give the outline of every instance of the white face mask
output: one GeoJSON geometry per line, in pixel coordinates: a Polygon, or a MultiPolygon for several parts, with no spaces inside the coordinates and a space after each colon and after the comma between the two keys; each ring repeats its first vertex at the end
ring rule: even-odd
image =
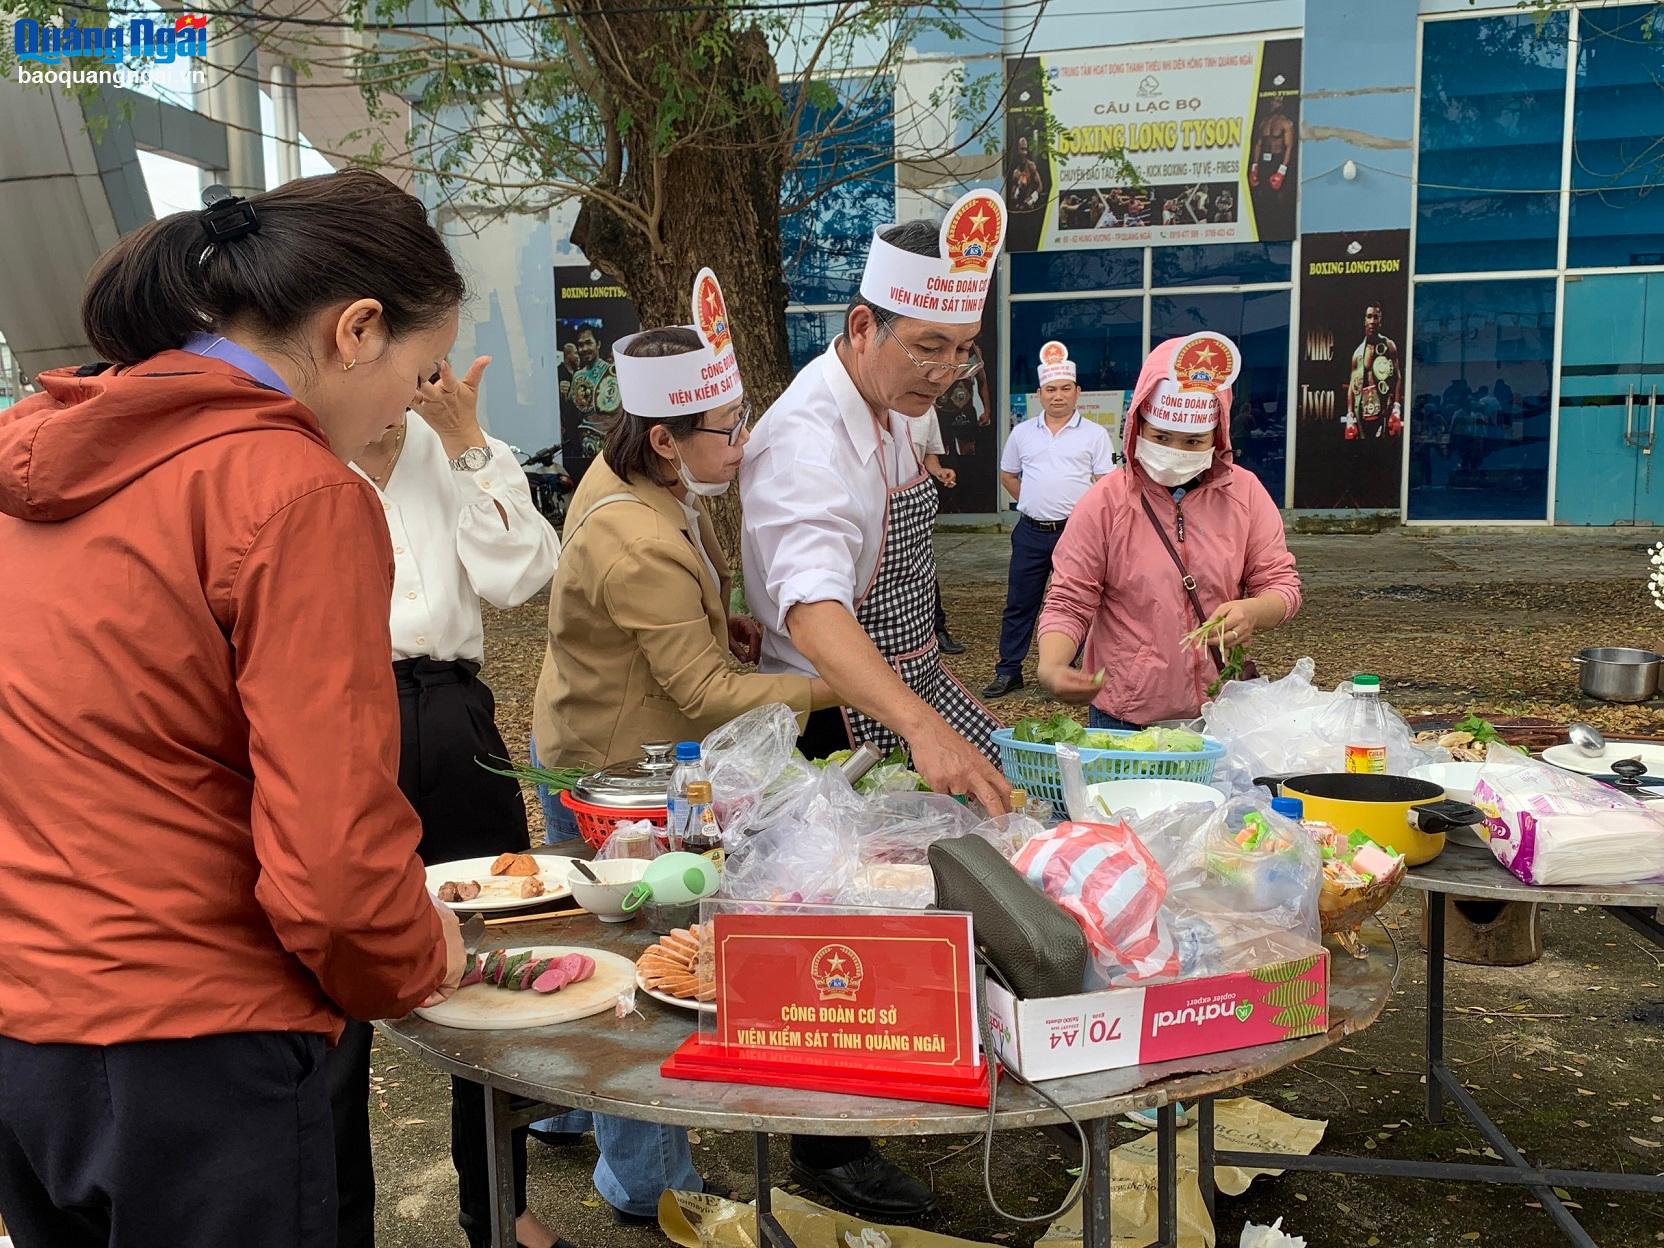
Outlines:
{"type": "Polygon", "coordinates": [[[731,481],[716,483],[702,481],[693,477],[683,461],[678,447],[677,452],[677,472],[681,483],[690,494],[702,497],[716,497],[724,495],[730,489],[731,481]]]}
{"type": "Polygon", "coordinates": [[[1214,448],[1192,451],[1167,446],[1138,437],[1135,454],[1138,461],[1155,482],[1165,487],[1174,488],[1184,484],[1207,470],[1213,462],[1214,448]]]}

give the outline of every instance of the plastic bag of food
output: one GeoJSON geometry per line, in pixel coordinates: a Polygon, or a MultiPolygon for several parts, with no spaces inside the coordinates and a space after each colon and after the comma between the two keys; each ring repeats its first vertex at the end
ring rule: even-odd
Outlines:
{"type": "Polygon", "coordinates": [[[1178,978],[1181,972],[1177,948],[1161,912],[1168,884],[1160,866],[1128,825],[1067,822],[1034,836],[1018,853],[1012,864],[1076,920],[1086,936],[1097,977],[1107,986],[1122,986],[1178,978]]]}
{"type": "Polygon", "coordinates": [[[1014,812],[998,816],[979,823],[971,829],[972,833],[988,841],[1009,861],[1013,860],[1026,844],[1045,830],[1045,824],[1025,813],[1014,812]]]}
{"type": "Polygon", "coordinates": [[[715,813],[725,836],[742,837],[754,826],[757,815],[754,808],[764,793],[776,784],[794,759],[799,731],[796,714],[783,702],[759,706],[711,732],[702,743],[703,761],[711,780],[715,813]]]}
{"type": "Polygon", "coordinates": [[[654,859],[666,850],[658,839],[664,830],[648,821],[625,821],[616,825],[606,840],[597,850],[593,858],[598,861],[617,859],[654,859]]]}
{"type": "MultiPolygon", "coordinates": [[[[1228,683],[1204,709],[1205,733],[1226,743],[1229,752],[1216,769],[1212,783],[1228,792],[1248,793],[1256,777],[1340,771],[1350,729],[1351,702],[1349,681],[1328,692],[1313,686],[1314,660],[1302,657],[1288,674],[1275,682],[1262,678],[1228,683]]],[[[1448,750],[1417,744],[1406,720],[1390,705],[1382,705],[1387,724],[1388,771],[1407,775],[1412,767],[1449,761],[1448,750]]]]}
{"type": "Polygon", "coordinates": [[[841,904],[913,909],[925,909],[935,901],[934,879],[927,863],[927,848],[938,839],[963,835],[976,823],[967,808],[952,798],[930,793],[907,790],[880,793],[868,799],[856,827],[859,865],[854,880],[839,900],[841,904]]]}
{"type": "Polygon", "coordinates": [[[1490,848],[1500,863],[1525,883],[1536,885],[1608,885],[1664,879],[1664,816],[1653,803],[1643,803],[1593,779],[1530,760],[1494,746],[1476,780],[1474,803],[1484,813],[1490,848]]]}
{"type": "Polygon", "coordinates": [[[1175,808],[1132,824],[1165,874],[1167,887],[1162,912],[1177,947],[1180,975],[1185,978],[1237,972],[1311,953],[1322,939],[1318,904],[1322,875],[1322,855],[1309,834],[1298,824],[1272,811],[1267,797],[1250,792],[1230,799],[1217,810],[1195,805],[1175,808]]]}
{"type": "Polygon", "coordinates": [[[804,764],[788,783],[778,778],[776,786],[761,796],[751,811],[754,820],[747,835],[735,841],[724,835],[727,849],[721,894],[730,898],[777,902],[836,903],[850,890],[860,865],[858,831],[867,807],[838,768],[820,769],[804,764]]]}

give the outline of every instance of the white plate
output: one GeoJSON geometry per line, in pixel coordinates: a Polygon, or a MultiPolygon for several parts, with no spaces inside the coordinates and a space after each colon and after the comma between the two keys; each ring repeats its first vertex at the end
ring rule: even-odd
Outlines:
{"type": "Polygon", "coordinates": [[[648,987],[638,969],[636,973],[636,982],[638,990],[667,1005],[686,1010],[712,1014],[716,1014],[716,1004],[712,1002],[700,1002],[696,1000],[679,998],[652,988],[648,987]]]}
{"type": "Polygon", "coordinates": [[[570,895],[567,879],[573,859],[566,856],[538,854],[533,856],[539,867],[539,877],[544,884],[545,892],[536,898],[524,898],[511,894],[524,877],[492,876],[489,868],[498,856],[482,857],[431,865],[426,868],[426,881],[429,892],[437,899],[438,890],[444,882],[476,881],[481,885],[481,894],[474,900],[444,903],[460,913],[486,912],[521,909],[561,899],[570,895]]]}
{"type": "Polygon", "coordinates": [[[1087,800],[1095,811],[1112,815],[1121,810],[1132,810],[1139,818],[1147,818],[1168,809],[1189,804],[1204,804],[1216,809],[1225,802],[1225,795],[1214,787],[1193,782],[1158,778],[1141,778],[1112,781],[1089,785],[1086,790],[1087,800]]]}
{"type": "Polygon", "coordinates": [[[1484,764],[1476,763],[1453,763],[1422,765],[1411,770],[1410,777],[1434,783],[1444,790],[1448,799],[1470,804],[1479,773],[1484,764]]]}
{"type": "Polygon", "coordinates": [[[1632,742],[1609,742],[1602,753],[1594,756],[1588,755],[1569,743],[1551,747],[1543,751],[1542,757],[1544,761],[1562,769],[1588,775],[1611,775],[1613,762],[1637,757],[1646,767],[1649,776],[1664,776],[1664,745],[1632,742]]]}
{"type": "Polygon", "coordinates": [[[572,1021],[611,1010],[635,978],[634,963],[620,955],[599,949],[577,946],[522,946],[504,950],[508,953],[530,952],[538,958],[563,956],[569,953],[581,953],[593,958],[597,966],[592,977],[552,993],[510,990],[483,983],[470,984],[437,1006],[417,1009],[415,1014],[434,1023],[467,1030],[504,1030],[544,1026],[572,1021]]]}

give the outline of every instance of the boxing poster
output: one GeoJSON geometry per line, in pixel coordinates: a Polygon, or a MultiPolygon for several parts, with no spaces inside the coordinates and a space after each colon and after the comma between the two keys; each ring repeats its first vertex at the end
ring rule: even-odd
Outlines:
{"type": "Polygon", "coordinates": [[[1007,251],[1248,241],[1287,241],[1295,237],[1295,206],[1298,181],[1301,44],[1297,38],[1165,48],[1104,49],[1008,59],[1009,99],[1004,140],[1004,192],[1009,212],[1007,251]]]}
{"type": "Polygon", "coordinates": [[[1303,235],[1301,246],[1301,281],[1293,507],[1299,509],[1397,510],[1400,506],[1407,363],[1408,230],[1303,235]]]}
{"type": "Polygon", "coordinates": [[[612,345],[641,327],[626,289],[588,265],[554,267],[559,393],[562,458],[567,473],[577,482],[599,453],[608,423],[621,408],[612,345]]]}
{"type": "Polygon", "coordinates": [[[973,354],[983,365],[972,377],[955,381],[934,404],[945,449],[941,459],[943,466],[954,470],[957,478],[955,488],[939,490],[939,514],[990,514],[998,509],[998,431],[994,423],[998,352],[998,318],[990,312],[983,317],[982,329],[973,344],[973,354]]]}

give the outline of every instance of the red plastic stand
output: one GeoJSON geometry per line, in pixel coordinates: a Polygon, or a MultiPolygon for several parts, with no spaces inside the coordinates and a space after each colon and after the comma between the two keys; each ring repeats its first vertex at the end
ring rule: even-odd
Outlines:
{"type": "Polygon", "coordinates": [[[670,1078],[796,1088],[845,1094],[986,1108],[989,1100],[990,1070],[987,1061],[970,1065],[929,1066],[915,1063],[889,1063],[864,1059],[859,1066],[842,1066],[829,1061],[802,1062],[755,1050],[747,1050],[709,1042],[692,1035],[661,1065],[661,1074],[670,1078]]]}

